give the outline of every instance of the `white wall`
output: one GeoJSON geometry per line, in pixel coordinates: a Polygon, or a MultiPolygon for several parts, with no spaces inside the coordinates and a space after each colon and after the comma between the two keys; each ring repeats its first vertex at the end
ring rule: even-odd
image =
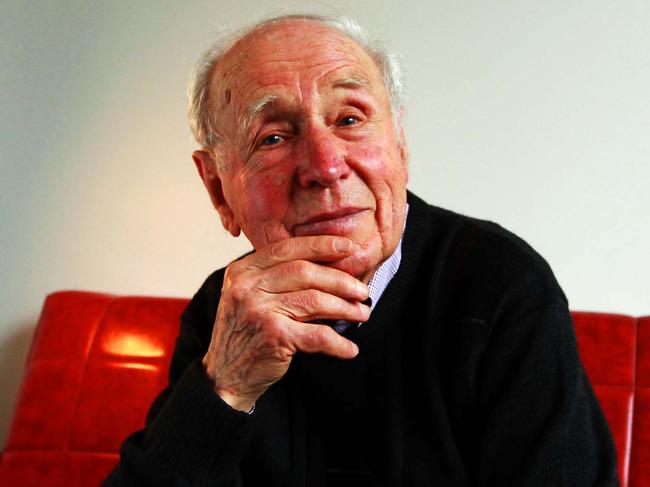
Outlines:
{"type": "MultiPolygon", "coordinates": [[[[262,0],[160,2],[31,2],[8,0],[0,6],[0,440],[3,444],[29,344],[45,294],[59,289],[84,289],[126,293],[190,296],[210,271],[248,248],[246,242],[225,236],[188,156],[194,147],[186,123],[184,92],[190,67],[217,27],[233,27],[287,7],[304,6],[305,2],[285,2],[272,8],[262,0]]],[[[412,158],[411,188],[430,202],[499,222],[525,238],[549,260],[575,309],[604,310],[638,315],[649,314],[650,238],[650,3],[646,0],[536,1],[336,1],[309,4],[324,12],[352,14],[405,59],[409,98],[407,129],[412,158]]]]}

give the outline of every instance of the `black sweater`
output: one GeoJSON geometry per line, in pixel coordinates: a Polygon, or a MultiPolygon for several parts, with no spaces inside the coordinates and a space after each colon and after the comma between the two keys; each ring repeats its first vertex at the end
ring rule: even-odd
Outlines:
{"type": "Polygon", "coordinates": [[[223,268],[210,276],[184,311],[170,371],[170,386],[153,402],[145,429],[130,436],[122,446],[120,463],[104,486],[292,486],[349,485],[428,486],[615,486],[616,482],[616,456],[609,430],[577,355],[575,339],[566,299],[546,262],[523,241],[493,223],[473,219],[431,206],[409,193],[409,214],[403,241],[401,265],[366,324],[347,333],[361,348],[358,357],[348,362],[320,355],[297,354],[286,376],[262,395],[252,416],[230,409],[211,389],[200,365],[209,343],[223,277],[223,268]]]}

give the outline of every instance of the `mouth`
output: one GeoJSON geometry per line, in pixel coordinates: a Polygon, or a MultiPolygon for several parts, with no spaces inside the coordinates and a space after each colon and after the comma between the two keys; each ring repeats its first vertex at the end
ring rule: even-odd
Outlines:
{"type": "Polygon", "coordinates": [[[358,223],[358,221],[371,211],[366,208],[345,208],[334,211],[322,213],[311,217],[293,227],[294,236],[325,235],[337,235],[344,236],[352,231],[358,223]]]}

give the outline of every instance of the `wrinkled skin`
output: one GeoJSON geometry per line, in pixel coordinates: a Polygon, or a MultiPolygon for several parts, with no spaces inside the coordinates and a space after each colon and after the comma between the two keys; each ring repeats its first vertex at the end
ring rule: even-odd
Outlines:
{"type": "Polygon", "coordinates": [[[388,97],[377,65],[362,48],[342,34],[316,22],[292,19],[268,25],[239,41],[216,66],[212,76],[211,104],[217,108],[217,128],[224,140],[215,149],[195,151],[192,158],[226,229],[235,237],[243,232],[257,251],[227,268],[210,347],[202,363],[217,392],[230,406],[247,411],[269,386],[283,376],[295,352],[320,352],[342,358],[353,358],[358,351],[355,345],[325,326],[310,323],[319,318],[367,321],[370,309],[361,303],[368,296],[367,283],[378,266],[396,249],[403,228],[406,208],[407,150],[402,129],[396,130],[391,115],[388,97]]]}

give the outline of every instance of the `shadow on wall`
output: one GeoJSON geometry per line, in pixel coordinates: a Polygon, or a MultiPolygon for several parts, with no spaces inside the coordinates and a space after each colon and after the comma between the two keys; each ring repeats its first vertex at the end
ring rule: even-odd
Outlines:
{"type": "Polygon", "coordinates": [[[0,446],[4,448],[9,431],[9,426],[18,395],[21,382],[24,374],[25,364],[36,326],[35,321],[8,327],[14,331],[4,341],[0,342],[0,399],[0,442],[0,446]]]}

